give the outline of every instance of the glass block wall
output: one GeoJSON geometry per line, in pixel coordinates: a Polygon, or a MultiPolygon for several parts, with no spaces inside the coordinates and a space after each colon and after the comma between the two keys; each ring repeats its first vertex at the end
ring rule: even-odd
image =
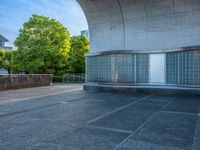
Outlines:
{"type": "Polygon", "coordinates": [[[169,84],[177,84],[178,82],[178,53],[167,53],[166,56],[166,82],[169,84]]]}
{"type": "Polygon", "coordinates": [[[149,83],[149,54],[142,54],[138,55],[137,53],[136,58],[136,79],[137,83],[149,83]]]}
{"type": "Polygon", "coordinates": [[[175,52],[167,53],[166,56],[166,78],[167,84],[172,84],[186,86],[200,86],[200,51],[198,50],[195,50],[191,51],[187,51],[175,52]]]}
{"type": "Polygon", "coordinates": [[[109,55],[89,56],[87,57],[86,78],[87,82],[92,82],[113,83],[148,83],[149,81],[149,54],[109,54],[109,55]]]}

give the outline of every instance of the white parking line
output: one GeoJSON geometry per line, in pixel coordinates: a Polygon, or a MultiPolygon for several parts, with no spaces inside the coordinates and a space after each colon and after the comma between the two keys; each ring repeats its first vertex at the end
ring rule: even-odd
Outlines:
{"type": "MultiPolygon", "coordinates": [[[[199,129],[198,130],[200,123],[200,118],[197,119],[196,127],[193,140],[193,146],[192,150],[197,150],[196,145],[198,143],[197,140],[198,133],[199,129]]],[[[198,117],[200,117],[200,113],[198,115],[198,117]]],[[[199,107],[199,112],[200,112],[200,108],[199,107]]]]}
{"type": "Polygon", "coordinates": [[[109,128],[97,126],[95,125],[96,126],[92,125],[87,125],[87,127],[98,129],[110,131],[123,133],[132,134],[133,132],[134,131],[120,129],[114,128],[109,128]]]}
{"type": "Polygon", "coordinates": [[[89,124],[96,121],[101,119],[105,117],[115,113],[128,107],[132,105],[145,99],[153,95],[149,95],[147,96],[142,98],[138,100],[128,104],[124,106],[118,108],[114,110],[103,115],[93,119],[87,122],[87,124],[89,124]]]}
{"type": "Polygon", "coordinates": [[[62,104],[68,104],[70,102],[64,101],[62,101],[58,103],[62,104]]]}
{"type": "Polygon", "coordinates": [[[157,112],[153,115],[146,121],[140,126],[130,135],[126,138],[113,149],[114,150],[116,150],[121,147],[124,143],[128,141],[128,139],[134,135],[135,134],[149,122],[157,115],[162,111],[162,109],[166,108],[168,106],[166,105],[170,105],[168,104],[173,101],[176,97],[175,97],[171,100],[160,109],[161,110],[157,112]]]}
{"type": "Polygon", "coordinates": [[[199,114],[192,113],[186,112],[182,112],[170,111],[162,110],[161,112],[174,114],[187,115],[195,116],[199,116],[199,114]]]}

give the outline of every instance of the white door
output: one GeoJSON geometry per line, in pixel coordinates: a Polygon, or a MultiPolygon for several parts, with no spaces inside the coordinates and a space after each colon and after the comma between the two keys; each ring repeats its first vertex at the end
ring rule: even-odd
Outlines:
{"type": "Polygon", "coordinates": [[[165,54],[150,54],[150,72],[149,70],[150,76],[150,83],[153,84],[164,84],[165,82],[165,54]]]}

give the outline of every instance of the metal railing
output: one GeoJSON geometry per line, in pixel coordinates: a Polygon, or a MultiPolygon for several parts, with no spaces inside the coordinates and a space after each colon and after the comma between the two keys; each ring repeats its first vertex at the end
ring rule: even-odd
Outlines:
{"type": "Polygon", "coordinates": [[[83,73],[67,73],[69,74],[64,74],[63,77],[63,82],[68,83],[74,83],[72,82],[77,83],[81,83],[85,82],[85,74],[83,73]]]}

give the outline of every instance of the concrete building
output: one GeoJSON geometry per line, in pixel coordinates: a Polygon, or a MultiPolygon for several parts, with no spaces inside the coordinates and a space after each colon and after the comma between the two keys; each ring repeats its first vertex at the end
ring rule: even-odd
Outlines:
{"type": "MultiPolygon", "coordinates": [[[[5,43],[8,42],[8,39],[7,39],[3,36],[0,34],[0,49],[8,50],[12,50],[14,48],[6,46],[5,43]]],[[[8,71],[3,68],[0,68],[0,74],[8,74],[8,71]]]]}
{"type": "Polygon", "coordinates": [[[117,0],[77,0],[81,6],[86,16],[89,25],[91,48],[91,52],[87,57],[87,84],[98,83],[132,85],[165,85],[187,87],[200,87],[200,0],[117,0]]]}
{"type": "Polygon", "coordinates": [[[0,34],[0,49],[12,50],[12,47],[5,46],[5,43],[8,42],[8,39],[7,39],[3,36],[0,34]]]}

